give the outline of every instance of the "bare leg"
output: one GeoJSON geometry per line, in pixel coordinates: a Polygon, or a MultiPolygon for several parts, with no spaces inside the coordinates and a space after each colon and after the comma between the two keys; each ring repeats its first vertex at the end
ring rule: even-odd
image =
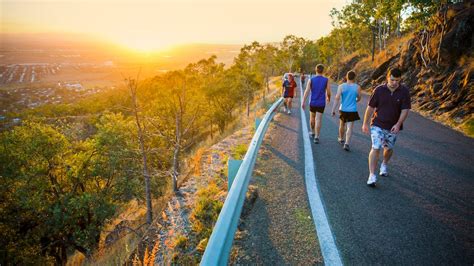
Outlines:
{"type": "Polygon", "coordinates": [[[287,98],[288,102],[287,104],[289,109],[291,110],[292,106],[292,98],[287,98]]]}
{"type": "Polygon", "coordinates": [[[354,123],[352,122],[347,122],[347,126],[346,137],[345,143],[349,145],[350,142],[353,129],[353,127],[354,123]]]}
{"type": "Polygon", "coordinates": [[[310,113],[310,125],[311,131],[314,135],[315,131],[315,113],[311,112],[310,113]]]}
{"type": "Polygon", "coordinates": [[[315,127],[316,133],[316,137],[319,138],[320,132],[321,127],[322,117],[323,114],[318,112],[316,112],[315,127]]]}
{"type": "Polygon", "coordinates": [[[344,139],[345,123],[341,120],[340,119],[339,130],[338,140],[344,139]]]}
{"type": "Polygon", "coordinates": [[[369,169],[370,175],[374,175],[376,171],[378,159],[379,159],[380,150],[378,149],[374,149],[372,148],[369,154],[368,162],[369,164],[369,169]]]}
{"type": "Polygon", "coordinates": [[[384,148],[383,157],[383,163],[386,164],[388,163],[393,153],[393,149],[384,148]]]}

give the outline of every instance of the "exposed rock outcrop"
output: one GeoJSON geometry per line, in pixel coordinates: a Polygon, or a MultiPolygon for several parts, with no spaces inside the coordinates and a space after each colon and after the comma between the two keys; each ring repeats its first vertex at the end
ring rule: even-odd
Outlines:
{"type": "Polygon", "coordinates": [[[359,64],[360,60],[355,64],[352,57],[345,65],[356,70],[358,74],[358,81],[364,89],[371,91],[377,85],[384,82],[387,70],[392,67],[399,67],[403,72],[403,82],[410,88],[414,110],[426,115],[455,128],[464,123],[472,123],[474,104],[474,91],[473,87],[474,61],[473,53],[474,39],[473,31],[474,27],[474,1],[445,6],[433,19],[433,25],[417,32],[402,46],[400,51],[392,55],[380,65],[374,68],[369,67],[365,64],[359,64]]]}

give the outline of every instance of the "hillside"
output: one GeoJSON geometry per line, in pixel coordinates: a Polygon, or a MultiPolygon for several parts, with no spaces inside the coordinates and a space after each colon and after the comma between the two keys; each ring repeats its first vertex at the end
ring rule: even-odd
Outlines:
{"type": "Polygon", "coordinates": [[[444,124],[461,131],[470,136],[474,136],[474,125],[473,110],[474,106],[473,73],[474,69],[473,46],[474,5],[459,3],[443,9],[431,19],[433,23],[424,30],[413,32],[399,38],[392,39],[387,49],[377,54],[373,63],[369,55],[365,56],[355,55],[348,57],[344,63],[339,66],[339,74],[335,70],[330,74],[333,79],[342,78],[348,70],[353,69],[358,73],[358,81],[362,88],[370,92],[377,85],[385,81],[387,70],[391,67],[398,66],[404,73],[402,77],[405,84],[410,88],[413,110],[444,124]]]}

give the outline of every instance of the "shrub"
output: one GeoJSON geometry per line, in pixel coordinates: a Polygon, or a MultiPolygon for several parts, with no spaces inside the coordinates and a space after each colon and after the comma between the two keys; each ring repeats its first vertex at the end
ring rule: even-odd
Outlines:
{"type": "Polygon", "coordinates": [[[217,199],[217,196],[220,191],[215,183],[211,183],[208,187],[200,189],[197,193],[197,197],[194,208],[191,213],[190,218],[192,225],[193,230],[200,239],[206,238],[210,237],[214,225],[217,219],[221,209],[223,205],[223,203],[217,199]]]}
{"type": "Polygon", "coordinates": [[[242,160],[244,157],[247,151],[247,147],[248,148],[246,144],[240,144],[236,146],[235,146],[232,151],[232,157],[237,160],[242,160]]]}

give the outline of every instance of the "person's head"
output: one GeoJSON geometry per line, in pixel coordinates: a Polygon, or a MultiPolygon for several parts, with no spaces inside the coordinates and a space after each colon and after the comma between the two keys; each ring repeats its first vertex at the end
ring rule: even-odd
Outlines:
{"type": "Polygon", "coordinates": [[[288,76],[289,80],[292,81],[294,79],[293,74],[290,73],[288,76]]]}
{"type": "Polygon", "coordinates": [[[354,81],[356,76],[356,75],[355,71],[351,70],[347,73],[346,77],[348,81],[354,81]]]}
{"type": "Polygon", "coordinates": [[[316,69],[316,73],[318,74],[322,74],[324,70],[324,66],[322,64],[318,64],[315,69],[316,69]]]}
{"type": "Polygon", "coordinates": [[[399,84],[400,86],[401,78],[401,73],[400,69],[396,68],[391,68],[387,74],[387,83],[389,87],[394,88],[398,88],[399,84]]]}

